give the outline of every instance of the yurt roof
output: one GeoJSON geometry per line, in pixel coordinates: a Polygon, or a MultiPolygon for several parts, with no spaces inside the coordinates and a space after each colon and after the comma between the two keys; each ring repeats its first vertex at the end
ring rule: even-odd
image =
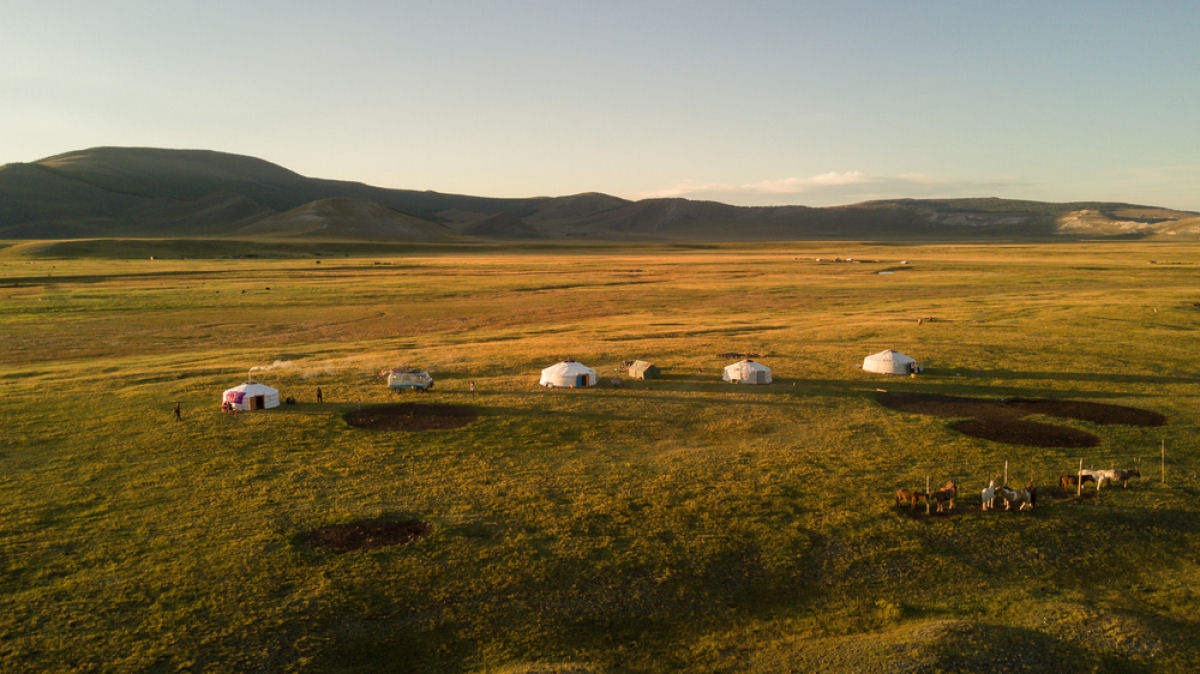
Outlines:
{"type": "Polygon", "coordinates": [[[593,369],[577,361],[570,360],[560,362],[543,369],[543,374],[579,374],[594,373],[593,369]]]}
{"type": "Polygon", "coordinates": [[[891,349],[886,350],[867,356],[867,360],[885,360],[891,362],[898,362],[902,363],[911,362],[916,362],[914,359],[904,354],[891,349]]]}
{"type": "Polygon", "coordinates": [[[751,369],[756,369],[769,370],[770,368],[751,359],[745,359],[726,366],[726,369],[740,366],[743,367],[748,367],[751,369]]]}
{"type": "Polygon", "coordinates": [[[277,389],[265,385],[257,382],[246,382],[227,390],[230,391],[236,391],[250,393],[264,393],[271,392],[278,393],[277,389]]]}

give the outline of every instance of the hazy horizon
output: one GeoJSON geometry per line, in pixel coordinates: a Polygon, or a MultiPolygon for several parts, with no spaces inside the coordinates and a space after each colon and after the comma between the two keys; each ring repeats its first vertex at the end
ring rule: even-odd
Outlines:
{"type": "Polygon", "coordinates": [[[1061,202],[1100,199],[1200,211],[1197,108],[1200,104],[1200,52],[1190,45],[1200,22],[1200,6],[1177,1],[1141,6],[1118,2],[981,5],[933,1],[909,6],[878,2],[825,4],[680,2],[592,4],[530,1],[439,4],[353,2],[333,8],[316,3],[254,3],[47,2],[11,8],[0,30],[0,54],[13,66],[1,74],[0,163],[23,162],[100,145],[202,149],[259,157],[307,176],[364,182],[375,186],[499,197],[555,196],[597,191],[627,198],[676,196],[742,205],[838,205],[879,198],[996,197],[1061,202]]]}

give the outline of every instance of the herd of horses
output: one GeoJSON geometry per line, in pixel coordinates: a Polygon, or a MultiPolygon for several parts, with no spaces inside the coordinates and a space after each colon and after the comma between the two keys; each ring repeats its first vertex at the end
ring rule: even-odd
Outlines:
{"type": "MultiPolygon", "coordinates": [[[[1037,500],[1037,488],[1031,480],[1021,489],[1014,489],[1004,485],[997,486],[994,479],[981,492],[981,511],[996,510],[998,498],[1006,511],[1016,507],[1018,511],[1032,510],[1037,500]]],[[[1107,483],[1121,482],[1126,489],[1130,479],[1142,476],[1137,468],[1123,470],[1118,469],[1102,470],[1083,470],[1077,475],[1062,474],[1059,479],[1059,485],[1064,496],[1081,489],[1081,484],[1093,483],[1098,491],[1107,483]]],[[[900,507],[907,504],[911,513],[922,500],[928,505],[936,505],[936,512],[953,511],[958,494],[957,482],[950,480],[943,488],[929,492],[900,488],[895,492],[896,505],[900,507]]]]}

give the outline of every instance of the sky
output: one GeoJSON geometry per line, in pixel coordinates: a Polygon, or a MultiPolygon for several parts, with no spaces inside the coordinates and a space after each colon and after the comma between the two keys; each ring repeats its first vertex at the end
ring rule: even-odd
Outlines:
{"type": "Polygon", "coordinates": [[[1053,201],[1104,200],[1200,210],[1200,2],[897,0],[805,2],[604,0],[376,1],[0,0],[0,163],[25,162],[98,145],[209,149],[259,157],[308,176],[366,182],[376,186],[502,197],[555,196],[597,191],[631,199],[676,196],[745,205],[835,205],[878,198],[995,196],[1053,201]]]}

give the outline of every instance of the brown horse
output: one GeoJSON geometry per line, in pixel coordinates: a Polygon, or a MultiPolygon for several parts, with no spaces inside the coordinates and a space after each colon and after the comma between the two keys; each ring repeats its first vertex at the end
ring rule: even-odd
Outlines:
{"type": "MultiPolygon", "coordinates": [[[[1072,475],[1062,474],[1059,479],[1059,483],[1064,495],[1068,495],[1070,490],[1075,490],[1079,483],[1079,477],[1072,475]]],[[[1096,481],[1092,475],[1084,474],[1082,477],[1082,483],[1093,482],[1096,481]]]]}
{"type": "Polygon", "coordinates": [[[896,505],[900,506],[905,503],[909,503],[910,511],[914,510],[918,502],[923,500],[928,504],[928,495],[924,492],[900,488],[895,492],[896,505]]]}
{"type": "Polygon", "coordinates": [[[952,480],[947,482],[945,486],[931,494],[929,497],[937,502],[937,512],[943,512],[944,503],[949,502],[949,510],[953,510],[957,496],[957,484],[952,480]]]}

